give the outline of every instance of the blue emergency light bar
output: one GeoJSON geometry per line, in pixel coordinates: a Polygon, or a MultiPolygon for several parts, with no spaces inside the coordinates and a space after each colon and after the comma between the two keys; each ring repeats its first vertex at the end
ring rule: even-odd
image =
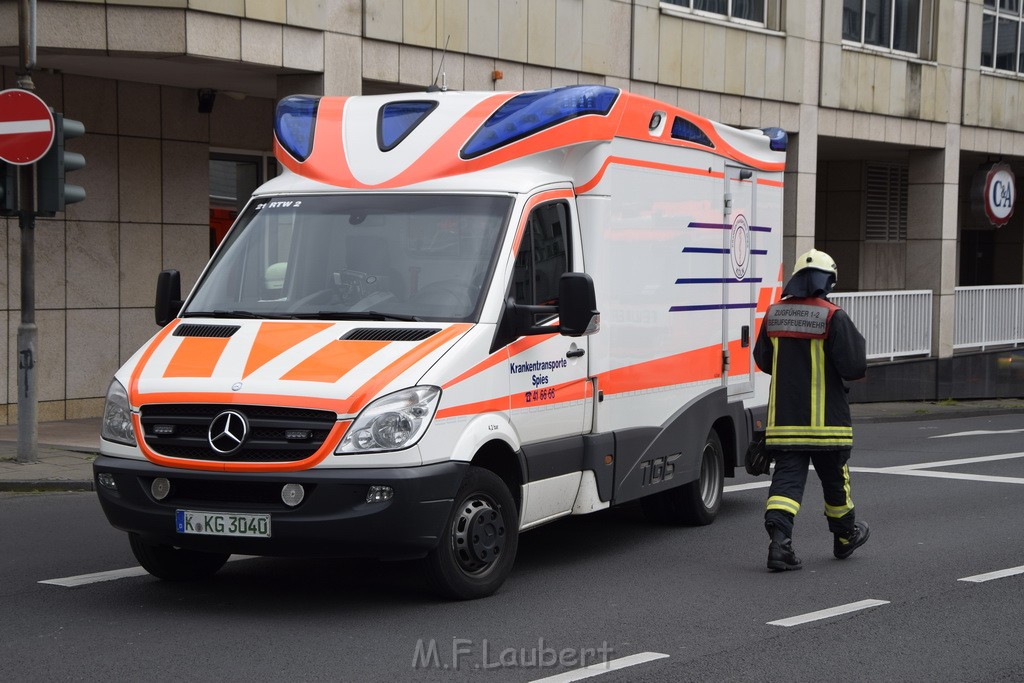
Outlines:
{"type": "Polygon", "coordinates": [[[403,101],[387,103],[381,108],[378,118],[378,146],[380,150],[385,152],[394,148],[418,126],[439,104],[435,101],[403,101]]]}
{"type": "Polygon", "coordinates": [[[763,128],[762,131],[770,140],[769,146],[772,151],[786,151],[788,146],[788,135],[783,129],[775,127],[763,128]]]}
{"type": "Polygon", "coordinates": [[[679,139],[711,148],[714,148],[714,145],[706,133],[693,122],[681,117],[676,116],[674,120],[671,131],[671,137],[675,139],[679,139]]]}
{"type": "Polygon", "coordinates": [[[565,121],[588,114],[607,115],[619,95],[619,90],[611,87],[594,85],[576,85],[520,94],[507,101],[490,116],[461,150],[461,158],[468,159],[479,156],[565,121]]]}
{"type": "Polygon", "coordinates": [[[312,152],[317,111],[320,100],[320,96],[302,95],[294,95],[283,98],[276,106],[274,128],[276,137],[281,146],[298,161],[305,161],[312,152]]]}

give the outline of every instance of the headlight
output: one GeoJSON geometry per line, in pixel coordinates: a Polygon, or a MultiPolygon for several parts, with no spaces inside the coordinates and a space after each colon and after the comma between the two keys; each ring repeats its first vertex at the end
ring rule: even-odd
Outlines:
{"type": "Polygon", "coordinates": [[[432,420],[441,392],[440,387],[428,386],[417,386],[378,399],[365,408],[347,432],[336,452],[342,454],[362,453],[397,450],[413,446],[422,437],[432,420]]]}
{"type": "Polygon", "coordinates": [[[132,421],[132,414],[126,390],[118,381],[114,380],[108,389],[102,422],[101,437],[107,440],[133,446],[137,446],[132,421]]]}

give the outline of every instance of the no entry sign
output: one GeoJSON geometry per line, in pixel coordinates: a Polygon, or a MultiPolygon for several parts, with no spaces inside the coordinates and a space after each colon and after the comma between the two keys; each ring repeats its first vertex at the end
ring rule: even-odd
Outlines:
{"type": "Polygon", "coordinates": [[[25,90],[16,89],[0,90],[0,160],[17,165],[26,165],[35,163],[44,156],[52,144],[54,137],[54,120],[48,106],[35,94],[25,90]]]}

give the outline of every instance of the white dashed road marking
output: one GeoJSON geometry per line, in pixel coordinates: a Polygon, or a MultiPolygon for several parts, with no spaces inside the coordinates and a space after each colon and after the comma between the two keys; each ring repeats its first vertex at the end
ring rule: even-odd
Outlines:
{"type": "Polygon", "coordinates": [[[929,439],[968,436],[991,435],[998,434],[1011,434],[1024,432],[1024,429],[1012,429],[1008,430],[977,430],[938,435],[930,436],[928,437],[929,439]]]}
{"type": "MultiPolygon", "coordinates": [[[[123,569],[106,571],[61,578],[41,580],[37,583],[53,585],[70,588],[91,584],[139,576],[144,576],[149,573],[142,567],[138,566],[123,569]]],[[[229,558],[229,562],[252,558],[254,556],[242,555],[234,555],[229,558]]]]}
{"type": "Polygon", "coordinates": [[[596,664],[572,671],[565,672],[533,681],[530,683],[567,683],[589,678],[613,671],[648,662],[669,657],[667,654],[652,652],[641,653],[596,664]]]}
{"type": "Polygon", "coordinates": [[[1003,578],[1020,574],[1024,574],[1024,566],[1020,566],[1012,568],[1005,569],[958,579],[960,581],[978,583],[986,582],[991,580],[1003,578]]]}
{"type": "Polygon", "coordinates": [[[768,625],[773,625],[787,627],[795,626],[801,624],[825,619],[873,607],[889,604],[889,601],[870,599],[861,601],[783,619],[767,622],[768,625]]]}

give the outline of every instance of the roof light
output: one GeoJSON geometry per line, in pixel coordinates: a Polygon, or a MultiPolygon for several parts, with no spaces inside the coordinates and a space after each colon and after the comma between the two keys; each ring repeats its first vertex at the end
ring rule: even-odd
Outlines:
{"type": "Polygon", "coordinates": [[[435,101],[405,101],[401,102],[391,102],[381,107],[378,119],[378,147],[385,152],[394,148],[412,132],[439,104],[435,101]]]}
{"type": "Polygon", "coordinates": [[[274,127],[277,140],[286,151],[299,161],[305,161],[312,152],[317,110],[320,96],[295,95],[284,98],[278,103],[275,114],[275,122],[274,127]]]}
{"type": "Polygon", "coordinates": [[[774,151],[786,151],[788,146],[788,135],[783,129],[775,127],[763,128],[762,131],[770,140],[770,149],[774,151]]]}
{"type": "Polygon", "coordinates": [[[620,94],[618,89],[605,86],[587,85],[577,85],[523,93],[512,98],[499,107],[477,131],[462,150],[461,155],[464,159],[474,158],[570,119],[590,114],[606,116],[620,94]]]}
{"type": "Polygon", "coordinates": [[[714,147],[714,146],[707,134],[693,122],[677,116],[674,120],[671,132],[671,137],[708,147],[714,147]]]}

